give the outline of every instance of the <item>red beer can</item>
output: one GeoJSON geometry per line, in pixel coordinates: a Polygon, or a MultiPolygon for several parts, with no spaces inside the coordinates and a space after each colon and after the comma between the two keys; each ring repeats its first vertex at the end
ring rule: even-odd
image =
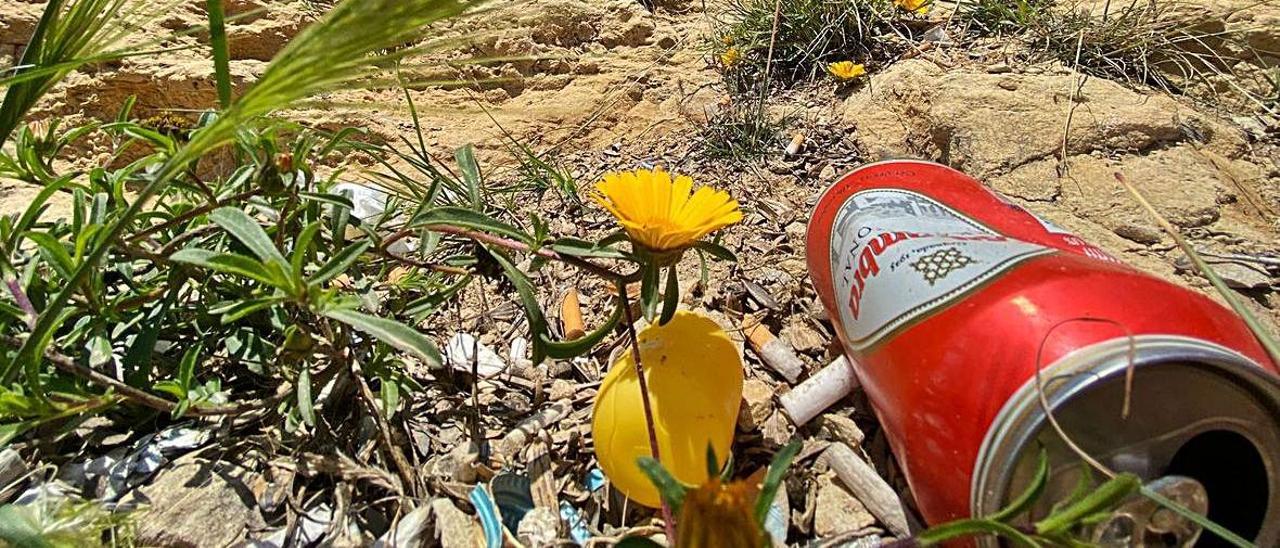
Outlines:
{"type": "MultiPolygon", "coordinates": [[[[885,432],[924,519],[930,524],[993,513],[1008,504],[1029,482],[1043,446],[1052,469],[1046,493],[1032,512],[1041,514],[1073,489],[1085,466],[1049,425],[1039,399],[1035,368],[1040,367],[1045,397],[1053,415],[1082,449],[1113,470],[1132,472],[1157,486],[1179,485],[1207,497],[1209,518],[1261,546],[1280,546],[1280,381],[1275,364],[1238,316],[1211,299],[1127,267],[1098,248],[1011,203],[961,172],[931,162],[898,160],[863,166],[840,179],[819,198],[807,231],[807,254],[812,280],[885,432]],[[1126,371],[1132,366],[1131,386],[1126,388],[1126,371]]],[[[1101,525],[1096,534],[1139,541],[1151,533],[1176,544],[1196,539],[1172,538],[1144,516],[1128,515],[1129,537],[1101,525]]]]}

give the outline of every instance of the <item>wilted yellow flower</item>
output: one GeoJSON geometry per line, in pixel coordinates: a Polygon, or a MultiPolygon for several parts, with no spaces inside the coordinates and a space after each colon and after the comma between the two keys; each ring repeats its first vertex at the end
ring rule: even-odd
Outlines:
{"type": "Polygon", "coordinates": [[[725,192],[704,186],[694,191],[692,177],[680,175],[675,177],[661,168],[657,169],[607,173],[597,184],[593,199],[615,216],[633,242],[651,251],[673,251],[688,248],[711,232],[741,221],[742,217],[738,203],[725,192]]]}
{"type": "Polygon", "coordinates": [[[843,80],[849,80],[865,74],[866,70],[863,64],[856,64],[851,61],[841,61],[832,63],[828,65],[828,72],[838,79],[843,80]]]}
{"type": "Polygon", "coordinates": [[[741,52],[736,48],[731,47],[720,55],[720,60],[723,65],[728,66],[732,66],[738,62],[741,58],[741,52]]]}
{"type": "Polygon", "coordinates": [[[769,545],[766,534],[754,516],[754,507],[760,491],[761,473],[750,478],[723,485],[718,478],[712,478],[700,487],[687,492],[677,521],[679,525],[676,546],[695,548],[735,547],[740,548],[765,547],[769,545]]]}
{"type": "Polygon", "coordinates": [[[904,9],[919,14],[926,14],[929,10],[930,0],[894,0],[895,4],[904,9]]]}
{"type": "Polygon", "coordinates": [[[734,44],[734,36],[726,34],[721,39],[722,43],[727,46],[734,44]]]}

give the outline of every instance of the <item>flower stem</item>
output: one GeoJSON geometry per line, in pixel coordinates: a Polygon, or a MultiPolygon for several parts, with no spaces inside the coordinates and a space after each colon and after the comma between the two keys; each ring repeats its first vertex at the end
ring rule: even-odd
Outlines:
{"type": "MultiPolygon", "coordinates": [[[[654,460],[661,464],[661,458],[644,369],[642,364],[638,338],[635,331],[631,309],[625,282],[618,280],[617,285],[618,294],[626,320],[625,324],[631,348],[632,359],[635,365],[643,407],[651,454],[654,460]]],[[[661,509],[669,545],[676,542],[676,526],[671,508],[665,499],[661,499],[661,509]]]]}

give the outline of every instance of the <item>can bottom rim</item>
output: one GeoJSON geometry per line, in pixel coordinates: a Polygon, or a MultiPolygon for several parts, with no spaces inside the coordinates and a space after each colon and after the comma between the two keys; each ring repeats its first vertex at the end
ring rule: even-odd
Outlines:
{"type": "MultiPolygon", "coordinates": [[[[1206,431],[1226,424],[1227,430],[1261,430],[1261,435],[1251,437],[1254,444],[1274,449],[1280,446],[1280,380],[1244,356],[1222,346],[1197,339],[1164,335],[1145,335],[1112,339],[1080,349],[1043,368],[1041,372],[1045,400],[1056,418],[1061,418],[1062,412],[1080,407],[1076,402],[1124,377],[1132,362],[1135,376],[1140,370],[1145,375],[1169,370],[1180,364],[1185,369],[1203,370],[1206,378],[1218,379],[1244,390],[1257,400],[1267,425],[1245,424],[1259,421],[1204,420],[1204,424],[1188,424],[1187,429],[1196,428],[1206,431]],[[1167,368],[1152,368],[1165,363],[1167,368]]],[[[1041,403],[1037,380],[1034,376],[1014,393],[1000,410],[987,432],[974,465],[970,497],[971,515],[991,515],[1017,493],[1012,491],[1020,464],[1025,465],[1026,456],[1050,426],[1041,403]]],[[[1265,511],[1270,515],[1264,519],[1256,537],[1259,545],[1272,545],[1280,540],[1280,473],[1276,463],[1268,462],[1265,471],[1271,486],[1265,511]]],[[[1164,474],[1162,469],[1143,470],[1139,465],[1135,472],[1146,481],[1164,474]]],[[[997,546],[990,538],[978,541],[983,546],[997,546]]],[[[1169,402],[1170,407],[1180,402],[1169,402]]],[[[1067,460],[1071,455],[1056,460],[1067,460]]]]}

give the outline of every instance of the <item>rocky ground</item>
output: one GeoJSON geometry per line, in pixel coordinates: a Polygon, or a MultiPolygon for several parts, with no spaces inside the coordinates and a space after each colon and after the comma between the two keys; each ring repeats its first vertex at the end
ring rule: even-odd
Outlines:
{"type": "MultiPolygon", "coordinates": [[[[1208,293],[1172,243],[1114,181],[1113,172],[1124,174],[1220,268],[1220,272],[1279,333],[1280,277],[1249,257],[1280,258],[1280,153],[1274,121],[1121,82],[1084,76],[1059,62],[1038,60],[1018,47],[986,41],[938,41],[924,53],[882,63],[853,84],[812,83],[776,93],[770,107],[797,119],[787,134],[804,133],[804,145],[792,156],[778,148],[745,163],[708,157],[699,136],[707,118],[729,100],[703,44],[720,6],[666,1],[652,11],[631,0],[529,0],[441,29],[445,36],[470,37],[443,58],[527,56],[527,60],[443,69],[437,65],[415,72],[416,79],[478,80],[471,86],[427,87],[411,91],[425,124],[427,146],[442,157],[471,142],[497,178],[510,167],[504,131],[568,165],[584,188],[605,171],[655,163],[728,189],[743,205],[746,221],[726,231],[723,243],[738,254],[737,266],[713,265],[708,285],[695,284],[697,270],[689,266],[686,304],[714,310],[735,323],[742,312],[754,314],[797,351],[811,373],[837,354],[805,269],[803,240],[807,215],[820,191],[851,167],[880,158],[909,156],[935,160],[965,171],[1035,212],[1145,271],[1208,293]]],[[[279,455],[266,437],[235,441],[224,438],[179,457],[131,495],[149,503],[138,521],[144,544],[224,546],[249,538],[268,539],[289,523],[347,543],[367,542],[334,509],[356,511],[360,503],[327,496],[281,503],[297,476],[335,475],[346,481],[382,481],[388,472],[363,466],[359,456],[279,455]]],[[[590,490],[590,398],[607,363],[608,348],[585,359],[523,378],[515,358],[508,373],[480,383],[488,436],[497,445],[515,425],[554,402],[565,406],[559,418],[541,426],[541,442],[499,455],[516,469],[551,466],[552,496],[580,508],[598,533],[616,535],[644,514],[590,490]]],[[[888,536],[884,526],[814,457],[830,442],[859,447],[911,504],[869,407],[857,393],[798,433],[806,442],[801,465],[787,482],[791,540],[888,536]]],[[[136,95],[138,116],[196,112],[216,104],[207,52],[195,36],[169,36],[162,46],[198,46],[160,56],[131,58],[74,74],[41,105],[37,118],[112,119],[126,97],[136,95]]],[[[405,423],[423,470],[434,478],[439,497],[425,507],[446,545],[467,546],[480,528],[466,497],[469,486],[494,474],[469,448],[456,405],[460,396],[446,387],[430,387],[405,423]]],[[[240,17],[229,28],[233,73],[241,85],[254,80],[274,53],[324,8],[313,3],[236,0],[227,9],[240,17]]],[[[288,115],[325,128],[361,127],[372,141],[396,142],[413,129],[399,89],[335,93],[288,115]]],[[[749,471],[796,433],[774,404],[790,385],[747,352],[748,378],[736,447],[740,470],[749,471]]],[[[1244,29],[1272,67],[1280,56],[1280,4],[1207,0],[1195,6],[1222,28],[1244,29]]],[[[492,287],[491,309],[461,320],[458,329],[474,333],[505,357],[520,323],[513,299],[492,287]]],[[[550,309],[571,285],[583,292],[588,326],[604,318],[608,296],[605,284],[553,267],[542,274],[542,295],[550,309]]],[[[9,64],[38,19],[43,4],[19,0],[0,5],[0,66],[9,64]]],[[[559,234],[593,234],[609,226],[605,213],[590,205],[575,208],[549,202],[536,205],[559,234]]],[[[202,24],[198,3],[184,3],[156,23],[173,32],[202,24]]],[[[19,211],[35,188],[0,179],[0,213],[19,211]]],[[[130,447],[136,438],[118,436],[86,443],[86,458],[130,447]]]]}

